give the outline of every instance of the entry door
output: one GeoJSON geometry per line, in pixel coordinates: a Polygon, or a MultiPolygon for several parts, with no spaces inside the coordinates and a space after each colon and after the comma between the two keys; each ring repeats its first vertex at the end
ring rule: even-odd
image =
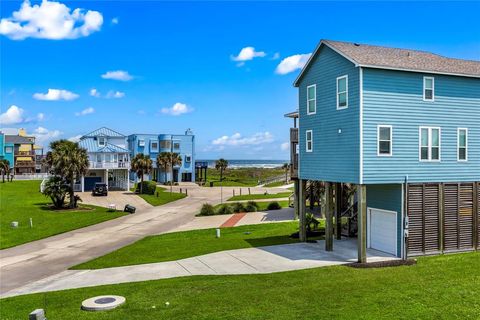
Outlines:
{"type": "Polygon", "coordinates": [[[397,212],[378,209],[372,208],[368,208],[368,247],[374,249],[394,255],[397,255],[397,212]]]}

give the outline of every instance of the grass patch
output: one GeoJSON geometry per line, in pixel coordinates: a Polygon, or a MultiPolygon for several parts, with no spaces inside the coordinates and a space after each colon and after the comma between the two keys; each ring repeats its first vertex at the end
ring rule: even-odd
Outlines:
{"type": "Polygon", "coordinates": [[[274,188],[275,187],[280,187],[286,185],[284,181],[276,181],[278,182],[273,182],[265,185],[264,187],[274,188]]]}
{"type": "Polygon", "coordinates": [[[232,201],[251,200],[266,199],[283,198],[287,198],[293,193],[289,192],[281,192],[283,193],[269,194],[258,194],[242,195],[234,196],[228,199],[227,201],[232,201]]]}
{"type": "Polygon", "coordinates": [[[73,269],[94,269],[151,263],[176,260],[200,255],[219,251],[244,248],[297,242],[298,239],[289,238],[291,234],[297,231],[298,227],[298,222],[288,222],[284,223],[279,223],[252,225],[229,228],[222,228],[220,239],[215,237],[215,229],[211,229],[197,230],[164,234],[156,236],[149,236],[130,245],[103,256],[73,267],[73,269]]]}
{"type": "Polygon", "coordinates": [[[421,319],[477,319],[480,312],[480,302],[478,295],[480,252],[419,258],[418,265],[375,269],[357,269],[341,266],[259,275],[219,276],[198,276],[86,288],[0,299],[1,319],[24,319],[35,308],[46,308],[48,319],[77,319],[81,320],[130,319],[146,320],[161,319],[271,319],[279,320],[290,319],[421,319]],[[127,301],[122,307],[105,312],[81,312],[79,305],[86,298],[103,294],[125,295],[127,301]],[[165,307],[167,301],[171,304],[165,307]]]}
{"type": "Polygon", "coordinates": [[[17,180],[11,183],[0,183],[0,249],[3,249],[83,227],[95,224],[124,215],[124,212],[109,212],[107,208],[83,205],[76,210],[52,210],[50,206],[50,199],[41,194],[39,190],[41,181],[36,180],[24,181],[17,180]],[[9,226],[12,221],[19,221],[19,228],[13,228],[9,226]],[[33,220],[33,228],[30,228],[29,221],[31,217],[33,220]]]}
{"type": "Polygon", "coordinates": [[[152,206],[156,206],[163,205],[170,202],[185,198],[187,196],[183,193],[176,193],[174,192],[170,193],[170,191],[166,189],[157,186],[155,194],[151,195],[149,194],[137,194],[152,206]]]}
{"type": "Polygon", "coordinates": [[[213,182],[214,186],[241,186],[245,187],[254,186],[258,185],[258,182],[269,178],[278,176],[284,174],[284,170],[280,168],[245,168],[227,169],[224,173],[223,180],[220,184],[220,172],[214,169],[209,168],[207,171],[207,182],[205,186],[210,186],[210,182],[213,182]]]}

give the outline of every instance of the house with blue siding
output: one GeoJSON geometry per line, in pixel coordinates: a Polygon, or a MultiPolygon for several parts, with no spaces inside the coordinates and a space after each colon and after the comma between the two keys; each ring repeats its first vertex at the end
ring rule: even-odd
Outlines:
{"type": "MultiPolygon", "coordinates": [[[[128,136],[128,148],[132,158],[141,153],[150,156],[154,169],[151,175],[147,175],[143,178],[147,180],[151,179],[161,183],[169,181],[180,182],[195,182],[195,136],[189,128],[184,134],[132,134],[128,136]],[[170,168],[165,173],[165,169],[157,165],[157,156],[163,152],[173,152],[179,154],[182,160],[182,164],[173,168],[173,178],[170,168]]],[[[131,172],[131,179],[134,180],[137,178],[134,172],[131,172]]]]}
{"type": "Polygon", "coordinates": [[[340,226],[333,221],[341,222],[343,209],[339,204],[342,184],[356,187],[356,209],[355,218],[357,222],[358,260],[365,263],[368,249],[378,250],[400,257],[480,249],[480,62],[448,58],[428,52],[326,40],[322,39],[293,85],[298,88],[298,111],[285,115],[298,121],[298,128],[291,128],[292,177],[299,179],[295,182],[296,206],[300,219],[300,237],[306,239],[305,202],[308,181],[320,181],[325,184],[326,250],[333,250],[334,232],[340,240],[340,226]]]}
{"type": "Polygon", "coordinates": [[[14,165],[14,144],[5,140],[5,135],[4,133],[0,131],[0,160],[4,159],[9,161],[9,165],[11,170],[13,171],[14,165]]]}

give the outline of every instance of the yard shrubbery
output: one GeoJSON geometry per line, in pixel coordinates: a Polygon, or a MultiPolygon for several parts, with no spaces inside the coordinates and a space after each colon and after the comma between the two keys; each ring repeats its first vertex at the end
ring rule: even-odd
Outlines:
{"type": "Polygon", "coordinates": [[[279,202],[275,201],[267,203],[268,202],[261,202],[249,201],[245,203],[240,202],[232,203],[221,204],[216,206],[212,206],[209,204],[204,204],[200,211],[199,216],[222,215],[236,213],[251,212],[273,210],[278,210],[285,206],[288,206],[288,202],[286,201],[279,202]]]}
{"type": "Polygon", "coordinates": [[[156,189],[156,182],[152,181],[143,181],[138,184],[137,189],[142,190],[143,192],[143,194],[148,194],[152,195],[155,193],[156,189]]]}
{"type": "Polygon", "coordinates": [[[282,208],[282,206],[276,201],[272,201],[274,202],[270,202],[267,207],[267,210],[278,210],[282,208]]]}
{"type": "Polygon", "coordinates": [[[203,203],[200,213],[201,216],[208,216],[215,215],[215,210],[213,206],[211,204],[205,203],[204,205],[203,203]]]}

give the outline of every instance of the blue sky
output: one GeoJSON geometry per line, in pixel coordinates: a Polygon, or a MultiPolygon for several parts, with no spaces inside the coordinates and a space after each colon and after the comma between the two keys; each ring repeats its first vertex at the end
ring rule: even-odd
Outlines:
{"type": "Polygon", "coordinates": [[[262,159],[287,159],[288,128],[292,123],[282,115],[297,107],[297,93],[292,84],[305,57],[279,74],[277,68],[285,58],[300,54],[310,54],[321,38],[423,50],[458,58],[480,60],[480,29],[478,25],[479,2],[432,2],[416,3],[387,2],[166,2],[90,1],[53,3],[33,1],[24,5],[20,15],[12,16],[13,12],[19,10],[23,2],[2,2],[0,27],[1,77],[0,101],[2,128],[25,127],[43,142],[58,138],[72,138],[104,125],[123,133],[180,133],[191,127],[197,136],[197,158],[262,159]],[[67,12],[70,20],[75,22],[71,28],[65,27],[61,12],[67,12]],[[51,21],[40,16],[48,12],[51,21]],[[49,89],[65,90],[48,93],[49,89]],[[73,14],[76,8],[85,9],[73,14]]]}

